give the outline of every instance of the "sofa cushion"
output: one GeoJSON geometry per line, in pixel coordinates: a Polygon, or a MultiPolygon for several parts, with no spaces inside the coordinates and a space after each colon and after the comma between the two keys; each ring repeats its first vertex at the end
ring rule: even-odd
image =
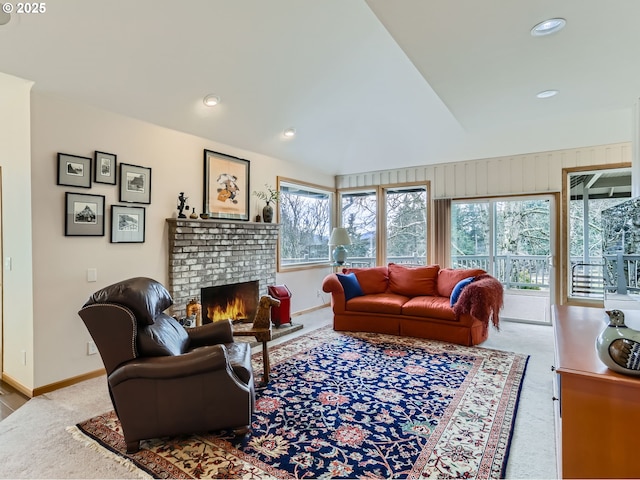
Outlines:
{"type": "Polygon", "coordinates": [[[408,300],[402,307],[402,314],[405,315],[455,321],[456,317],[453,309],[448,298],[437,296],[418,296],[408,300]]]}
{"type": "Polygon", "coordinates": [[[458,300],[459,297],[465,287],[474,280],[475,276],[471,276],[464,279],[458,282],[454,288],[451,294],[450,299],[450,305],[453,307],[458,300]]]}
{"type": "Polygon", "coordinates": [[[388,269],[385,265],[381,267],[361,268],[344,269],[344,273],[354,273],[365,295],[383,293],[387,291],[388,285],[388,269]]]}
{"type": "Polygon", "coordinates": [[[402,307],[409,299],[408,297],[391,293],[382,293],[380,294],[373,294],[360,297],[355,297],[346,303],[346,311],[352,311],[400,315],[402,312],[402,307]]]}
{"type": "Polygon", "coordinates": [[[458,269],[446,268],[444,269],[440,269],[437,280],[437,294],[444,297],[450,297],[454,288],[458,282],[466,278],[475,276],[486,273],[483,269],[458,269]]]}
{"type": "Polygon", "coordinates": [[[411,297],[423,295],[437,295],[437,283],[438,272],[440,268],[438,265],[414,267],[409,267],[396,264],[390,263],[388,267],[389,271],[389,288],[391,292],[401,295],[411,297]]]}
{"type": "Polygon", "coordinates": [[[349,273],[347,274],[337,274],[338,279],[342,285],[345,295],[345,299],[349,300],[355,297],[365,295],[359,283],[357,278],[354,273],[349,273]]]}

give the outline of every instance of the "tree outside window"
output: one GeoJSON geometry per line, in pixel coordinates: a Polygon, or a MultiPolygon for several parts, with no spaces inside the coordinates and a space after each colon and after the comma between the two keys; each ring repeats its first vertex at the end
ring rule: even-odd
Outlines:
{"type": "Polygon", "coordinates": [[[281,225],[279,248],[279,262],[281,267],[288,267],[329,262],[329,247],[328,242],[332,227],[333,192],[318,186],[313,186],[282,180],[279,184],[280,197],[279,206],[279,221],[281,225]]]}

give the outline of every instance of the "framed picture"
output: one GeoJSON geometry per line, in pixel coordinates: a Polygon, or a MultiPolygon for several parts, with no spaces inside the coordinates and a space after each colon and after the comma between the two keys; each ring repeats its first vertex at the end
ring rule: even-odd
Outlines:
{"type": "Polygon", "coordinates": [[[136,207],[111,205],[111,243],[144,243],[145,239],[145,207],[136,207]]]}
{"type": "Polygon", "coordinates": [[[115,185],[117,177],[117,156],[114,154],[104,152],[96,151],[94,153],[94,169],[95,173],[94,182],[99,183],[110,184],[115,185]]]}
{"type": "Polygon", "coordinates": [[[240,220],[249,221],[249,169],[250,161],[208,150],[204,150],[204,200],[203,211],[209,214],[210,218],[240,220]]]}
{"type": "Polygon", "coordinates": [[[57,156],[58,167],[57,184],[60,185],[87,188],[91,188],[91,158],[62,153],[58,153],[57,156]]]}
{"type": "Polygon", "coordinates": [[[94,195],[65,192],[65,236],[104,236],[105,222],[104,216],[105,210],[105,196],[101,195],[94,195]]]}
{"type": "Polygon", "coordinates": [[[119,202],[151,204],[151,168],[121,163],[120,166],[120,179],[119,202]]]}

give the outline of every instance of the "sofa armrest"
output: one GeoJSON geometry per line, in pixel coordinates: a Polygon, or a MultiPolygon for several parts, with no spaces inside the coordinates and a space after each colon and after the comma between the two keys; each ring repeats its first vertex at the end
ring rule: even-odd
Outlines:
{"type": "Polygon", "coordinates": [[[345,312],[346,308],[346,304],[345,293],[343,287],[335,273],[331,273],[324,278],[322,285],[322,290],[327,293],[331,293],[331,303],[334,314],[341,314],[345,312]]]}

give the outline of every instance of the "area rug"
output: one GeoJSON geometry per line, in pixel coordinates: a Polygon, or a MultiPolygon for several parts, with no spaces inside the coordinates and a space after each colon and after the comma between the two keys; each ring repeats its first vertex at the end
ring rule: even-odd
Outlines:
{"type": "MultiPolygon", "coordinates": [[[[69,428],[87,443],[156,478],[450,478],[500,478],[504,475],[521,386],[528,359],[526,355],[474,347],[466,347],[421,339],[362,333],[338,333],[327,327],[289,341],[271,349],[272,371],[270,384],[258,392],[251,433],[237,441],[229,431],[143,441],[139,452],[127,455],[119,421],[112,411],[69,428]]],[[[262,369],[259,352],[254,358],[256,373],[262,369]]]]}

